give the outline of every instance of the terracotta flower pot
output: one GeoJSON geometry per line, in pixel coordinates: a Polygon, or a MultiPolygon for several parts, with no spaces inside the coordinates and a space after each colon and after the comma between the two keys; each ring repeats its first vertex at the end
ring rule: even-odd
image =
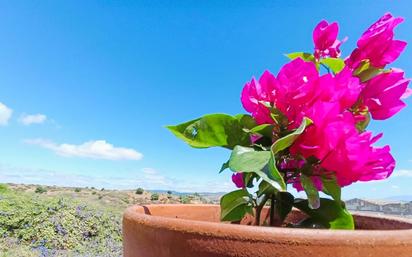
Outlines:
{"type": "MultiPolygon", "coordinates": [[[[357,231],[338,231],[314,229],[280,228],[250,226],[234,224],[225,224],[219,222],[220,207],[216,205],[149,205],[129,207],[124,214],[123,223],[124,257],[243,257],[261,257],[265,256],[284,257],[412,257],[412,222],[404,219],[361,215],[354,215],[357,231]]],[[[287,218],[292,221],[302,215],[296,212],[287,218]]]]}

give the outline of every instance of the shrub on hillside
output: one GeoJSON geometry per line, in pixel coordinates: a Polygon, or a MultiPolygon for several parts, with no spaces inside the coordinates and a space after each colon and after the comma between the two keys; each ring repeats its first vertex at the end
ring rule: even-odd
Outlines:
{"type": "Polygon", "coordinates": [[[140,195],[144,193],[144,189],[142,188],[137,188],[135,192],[136,194],[140,195]]]}
{"type": "Polygon", "coordinates": [[[0,239],[7,239],[7,245],[4,241],[0,240],[0,252],[10,252],[13,245],[13,240],[16,247],[28,247],[40,253],[34,256],[120,256],[122,247],[121,244],[120,218],[113,213],[81,204],[76,201],[69,199],[63,199],[55,197],[45,197],[10,190],[6,193],[2,193],[2,198],[0,201],[0,239]]]}
{"type": "Polygon", "coordinates": [[[159,200],[159,195],[156,193],[155,193],[151,195],[151,199],[152,201],[156,201],[159,200]]]}
{"type": "Polygon", "coordinates": [[[42,193],[46,193],[47,191],[47,189],[41,186],[37,186],[35,190],[35,193],[42,194],[42,193]]]}

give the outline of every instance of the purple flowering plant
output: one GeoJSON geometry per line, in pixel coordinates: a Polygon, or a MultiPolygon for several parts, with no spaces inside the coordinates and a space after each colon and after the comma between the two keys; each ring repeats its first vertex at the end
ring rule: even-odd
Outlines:
{"type": "Polygon", "coordinates": [[[233,172],[232,179],[238,190],[225,194],[221,199],[221,221],[239,222],[248,214],[254,217],[254,225],[285,226],[284,221],[293,208],[299,209],[309,217],[299,224],[286,224],[299,227],[320,227],[334,229],[354,229],[354,221],[341,199],[341,188],[356,182],[386,179],[391,175],[395,167],[395,161],[390,152],[390,146],[376,147],[375,143],[382,137],[382,133],[375,135],[366,129],[371,120],[384,120],[390,118],[406,106],[403,100],[412,93],[408,86],[410,80],[405,78],[402,69],[386,67],[398,58],[406,46],[406,42],[394,38],[394,28],[404,20],[387,13],[365,31],[357,42],[357,46],[348,57],[342,59],[340,47],[347,39],[338,40],[339,24],[322,21],[313,30],[314,53],[298,52],[288,54],[289,62],[282,67],[277,76],[266,70],[258,80],[254,78],[245,84],[241,94],[242,105],[249,114],[230,115],[222,114],[211,114],[168,128],[173,134],[195,148],[222,147],[231,150],[230,159],[222,166],[221,171],[228,169],[233,172]],[[307,199],[296,198],[286,190],[288,185],[306,193],[307,199]],[[262,219],[262,209],[269,203],[270,207],[266,218],[262,219]],[[319,192],[326,194],[329,198],[320,198],[319,192]]]}

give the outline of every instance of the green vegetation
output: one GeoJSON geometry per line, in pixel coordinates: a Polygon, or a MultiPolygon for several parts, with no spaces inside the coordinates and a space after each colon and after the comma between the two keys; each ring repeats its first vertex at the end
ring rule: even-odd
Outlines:
{"type": "Polygon", "coordinates": [[[74,191],[77,192],[81,192],[81,189],[79,188],[75,188],[74,191]]]}
{"type": "Polygon", "coordinates": [[[154,201],[155,201],[159,200],[159,194],[155,193],[154,192],[151,196],[151,200],[154,201]]]}
{"type": "Polygon", "coordinates": [[[171,203],[210,203],[210,201],[202,196],[198,197],[187,195],[179,197],[172,193],[148,193],[136,194],[136,190],[104,190],[89,188],[79,188],[48,186],[6,184],[0,184],[0,257],[7,257],[60,256],[64,257],[69,256],[105,257],[120,256],[122,252],[121,237],[121,219],[123,211],[132,204],[171,203]]]}
{"type": "MultiPolygon", "coordinates": [[[[0,256],[106,256],[120,256],[122,248],[121,241],[120,216],[109,211],[90,206],[68,198],[51,197],[8,189],[6,185],[0,185],[0,252],[0,256]]],[[[40,193],[45,192],[45,188],[37,187],[35,192],[40,193]]]]}
{"type": "Polygon", "coordinates": [[[144,189],[142,188],[137,188],[135,192],[136,194],[140,195],[144,193],[144,189]]]}
{"type": "Polygon", "coordinates": [[[48,192],[47,191],[44,187],[40,186],[38,186],[35,191],[35,193],[39,193],[40,194],[48,192]]]}
{"type": "Polygon", "coordinates": [[[190,204],[191,202],[191,200],[189,196],[183,195],[185,196],[181,196],[179,197],[180,203],[185,204],[190,204]]]}

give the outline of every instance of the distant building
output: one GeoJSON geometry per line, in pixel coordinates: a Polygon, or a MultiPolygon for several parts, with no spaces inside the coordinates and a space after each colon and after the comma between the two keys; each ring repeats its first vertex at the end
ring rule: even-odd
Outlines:
{"type": "Polygon", "coordinates": [[[357,198],[355,198],[345,202],[347,210],[362,211],[382,212],[382,206],[376,203],[357,198]]]}
{"type": "Polygon", "coordinates": [[[378,212],[391,215],[396,215],[407,216],[412,215],[412,202],[400,202],[390,201],[370,200],[366,200],[355,198],[345,202],[347,210],[357,211],[378,212]]]}

